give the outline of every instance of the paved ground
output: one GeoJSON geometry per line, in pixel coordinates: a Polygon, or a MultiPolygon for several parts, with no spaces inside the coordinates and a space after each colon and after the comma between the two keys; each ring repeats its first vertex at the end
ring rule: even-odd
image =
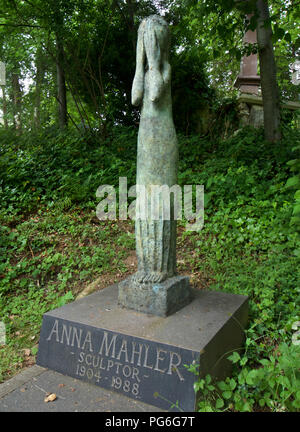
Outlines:
{"type": "Polygon", "coordinates": [[[0,412],[157,412],[161,411],[160,409],[141,402],[137,402],[120,394],[95,386],[35,365],[22,371],[22,372],[0,385],[0,412]],[[56,393],[57,399],[51,402],[43,402],[48,393],[56,393]]]}

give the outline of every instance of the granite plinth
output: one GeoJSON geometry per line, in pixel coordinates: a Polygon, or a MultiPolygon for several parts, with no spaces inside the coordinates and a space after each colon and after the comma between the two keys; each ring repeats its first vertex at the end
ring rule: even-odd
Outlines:
{"type": "Polygon", "coordinates": [[[119,292],[118,301],[121,306],[141,312],[165,317],[177,311],[188,304],[192,299],[192,293],[188,276],[175,276],[160,283],[148,284],[140,284],[135,281],[133,276],[130,277],[119,283],[119,292]]]}
{"type": "Polygon", "coordinates": [[[242,346],[244,337],[243,328],[246,324],[248,310],[247,297],[218,292],[196,292],[192,302],[168,317],[162,317],[143,313],[123,308],[118,305],[118,285],[113,285],[103,290],[44,314],[40,338],[37,364],[64,374],[104,388],[112,390],[139,401],[147,403],[165,410],[174,410],[193,411],[196,406],[196,397],[193,385],[198,376],[204,376],[208,373],[221,379],[230,374],[231,366],[226,354],[242,346]],[[186,365],[199,364],[199,375],[197,376],[187,370],[186,365]]]}

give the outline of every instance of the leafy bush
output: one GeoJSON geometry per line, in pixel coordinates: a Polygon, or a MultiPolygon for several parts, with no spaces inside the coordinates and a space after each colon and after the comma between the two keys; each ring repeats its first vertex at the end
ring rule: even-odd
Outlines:
{"type": "MultiPolygon", "coordinates": [[[[248,360],[246,354],[241,357],[239,353],[234,352],[229,358],[232,362],[241,366],[240,371],[236,372],[232,378],[227,377],[225,380],[215,383],[209,375],[195,383],[195,391],[201,392],[201,396],[199,404],[199,410],[204,411],[223,411],[227,409],[233,408],[238,411],[244,411],[261,410],[265,408],[274,411],[298,411],[300,407],[300,346],[281,343],[276,350],[274,355],[270,355],[268,359],[258,359],[258,368],[250,368],[245,366],[248,360]]],[[[196,374],[196,369],[194,365],[188,369],[196,374]]],[[[251,338],[246,340],[251,343],[251,338]]]]}
{"type": "MultiPolygon", "coordinates": [[[[287,180],[286,184],[286,188],[290,188],[296,190],[294,196],[295,202],[294,202],[292,218],[291,219],[291,223],[300,233],[300,158],[299,154],[300,150],[300,144],[292,149],[296,158],[289,161],[287,163],[291,170],[294,175],[287,180]]],[[[300,254],[300,249],[299,252],[300,254]]]]}
{"type": "MultiPolygon", "coordinates": [[[[225,141],[215,143],[213,152],[209,153],[208,142],[198,141],[197,160],[193,163],[193,154],[188,167],[185,160],[181,162],[186,169],[181,171],[180,180],[184,183],[191,179],[190,183],[204,184],[205,194],[205,224],[200,234],[190,233],[186,234],[195,246],[195,257],[193,264],[195,271],[205,275],[213,275],[208,289],[249,295],[249,327],[246,333],[246,348],[244,353],[234,353],[230,358],[237,366],[231,378],[216,384],[209,375],[196,383],[196,390],[200,390],[202,397],[199,406],[200,411],[230,410],[243,411],[264,410],[281,411],[298,411],[300,402],[299,345],[291,344],[295,324],[299,322],[300,293],[299,288],[299,235],[290,224],[294,203],[294,191],[285,185],[290,175],[287,163],[292,157],[292,149],[299,137],[298,131],[286,131],[282,142],[272,146],[265,142],[261,132],[246,128],[235,136],[225,141]]],[[[194,137],[190,149],[197,145],[194,137]]]]}
{"type": "Polygon", "coordinates": [[[129,180],[135,183],[135,166],[134,161],[136,150],[136,131],[132,129],[121,129],[115,128],[105,140],[91,134],[79,136],[75,132],[67,131],[63,133],[51,130],[37,134],[28,133],[18,137],[10,132],[0,131],[0,140],[2,144],[0,150],[0,194],[3,205],[2,210],[5,214],[15,214],[21,211],[29,212],[34,210],[42,204],[49,207],[69,208],[73,205],[80,203],[83,207],[95,202],[95,194],[98,187],[105,183],[117,185],[119,176],[127,176],[129,180]]]}

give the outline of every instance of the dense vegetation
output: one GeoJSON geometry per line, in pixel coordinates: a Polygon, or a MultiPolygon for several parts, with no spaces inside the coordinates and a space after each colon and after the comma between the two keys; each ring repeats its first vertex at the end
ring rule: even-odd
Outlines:
{"type": "MultiPolygon", "coordinates": [[[[299,239],[296,226],[291,224],[295,192],[293,187],[285,187],[292,174],[288,162],[296,157],[293,150],[300,133],[285,127],[283,141],[273,146],[263,140],[263,131],[245,128],[226,140],[179,136],[180,152],[179,184],[203,184],[205,188],[205,225],[200,233],[185,231],[183,221],[178,228],[178,264],[180,272],[191,274],[194,286],[198,289],[221,290],[250,296],[250,319],[246,334],[246,349],[230,356],[236,367],[232,378],[220,383],[212,383],[209,376],[197,384],[203,391],[204,399],[200,403],[199,410],[223,410],[250,411],[254,410],[293,411],[300,409],[300,347],[297,343],[295,323],[299,322],[299,239]]],[[[129,185],[135,183],[136,128],[114,127],[106,138],[72,132],[63,133],[53,129],[35,134],[29,133],[17,137],[14,132],[0,132],[1,154],[0,185],[1,189],[0,286],[0,310],[7,329],[7,345],[0,348],[0,368],[1,380],[6,379],[22,366],[33,362],[43,313],[72,299],[88,284],[101,275],[105,284],[122,279],[125,273],[132,273],[135,267],[134,254],[134,228],[132,220],[100,222],[95,215],[97,200],[95,192],[100,183],[117,185],[119,176],[127,176],[129,185]]]]}

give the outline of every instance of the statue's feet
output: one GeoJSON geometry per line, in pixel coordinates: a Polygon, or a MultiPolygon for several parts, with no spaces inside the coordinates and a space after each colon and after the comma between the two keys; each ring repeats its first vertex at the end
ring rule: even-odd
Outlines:
{"type": "Polygon", "coordinates": [[[153,272],[147,273],[142,271],[138,271],[134,276],[134,281],[139,283],[141,284],[145,284],[149,283],[150,284],[163,282],[167,277],[167,272],[153,272]]]}
{"type": "Polygon", "coordinates": [[[145,280],[146,274],[146,273],[142,271],[139,271],[135,273],[133,277],[134,282],[139,283],[143,283],[144,278],[145,280]]]}
{"type": "Polygon", "coordinates": [[[159,283],[165,281],[163,280],[167,279],[168,275],[167,272],[161,272],[157,274],[159,275],[157,276],[159,276],[157,280],[155,281],[159,283]]]}

